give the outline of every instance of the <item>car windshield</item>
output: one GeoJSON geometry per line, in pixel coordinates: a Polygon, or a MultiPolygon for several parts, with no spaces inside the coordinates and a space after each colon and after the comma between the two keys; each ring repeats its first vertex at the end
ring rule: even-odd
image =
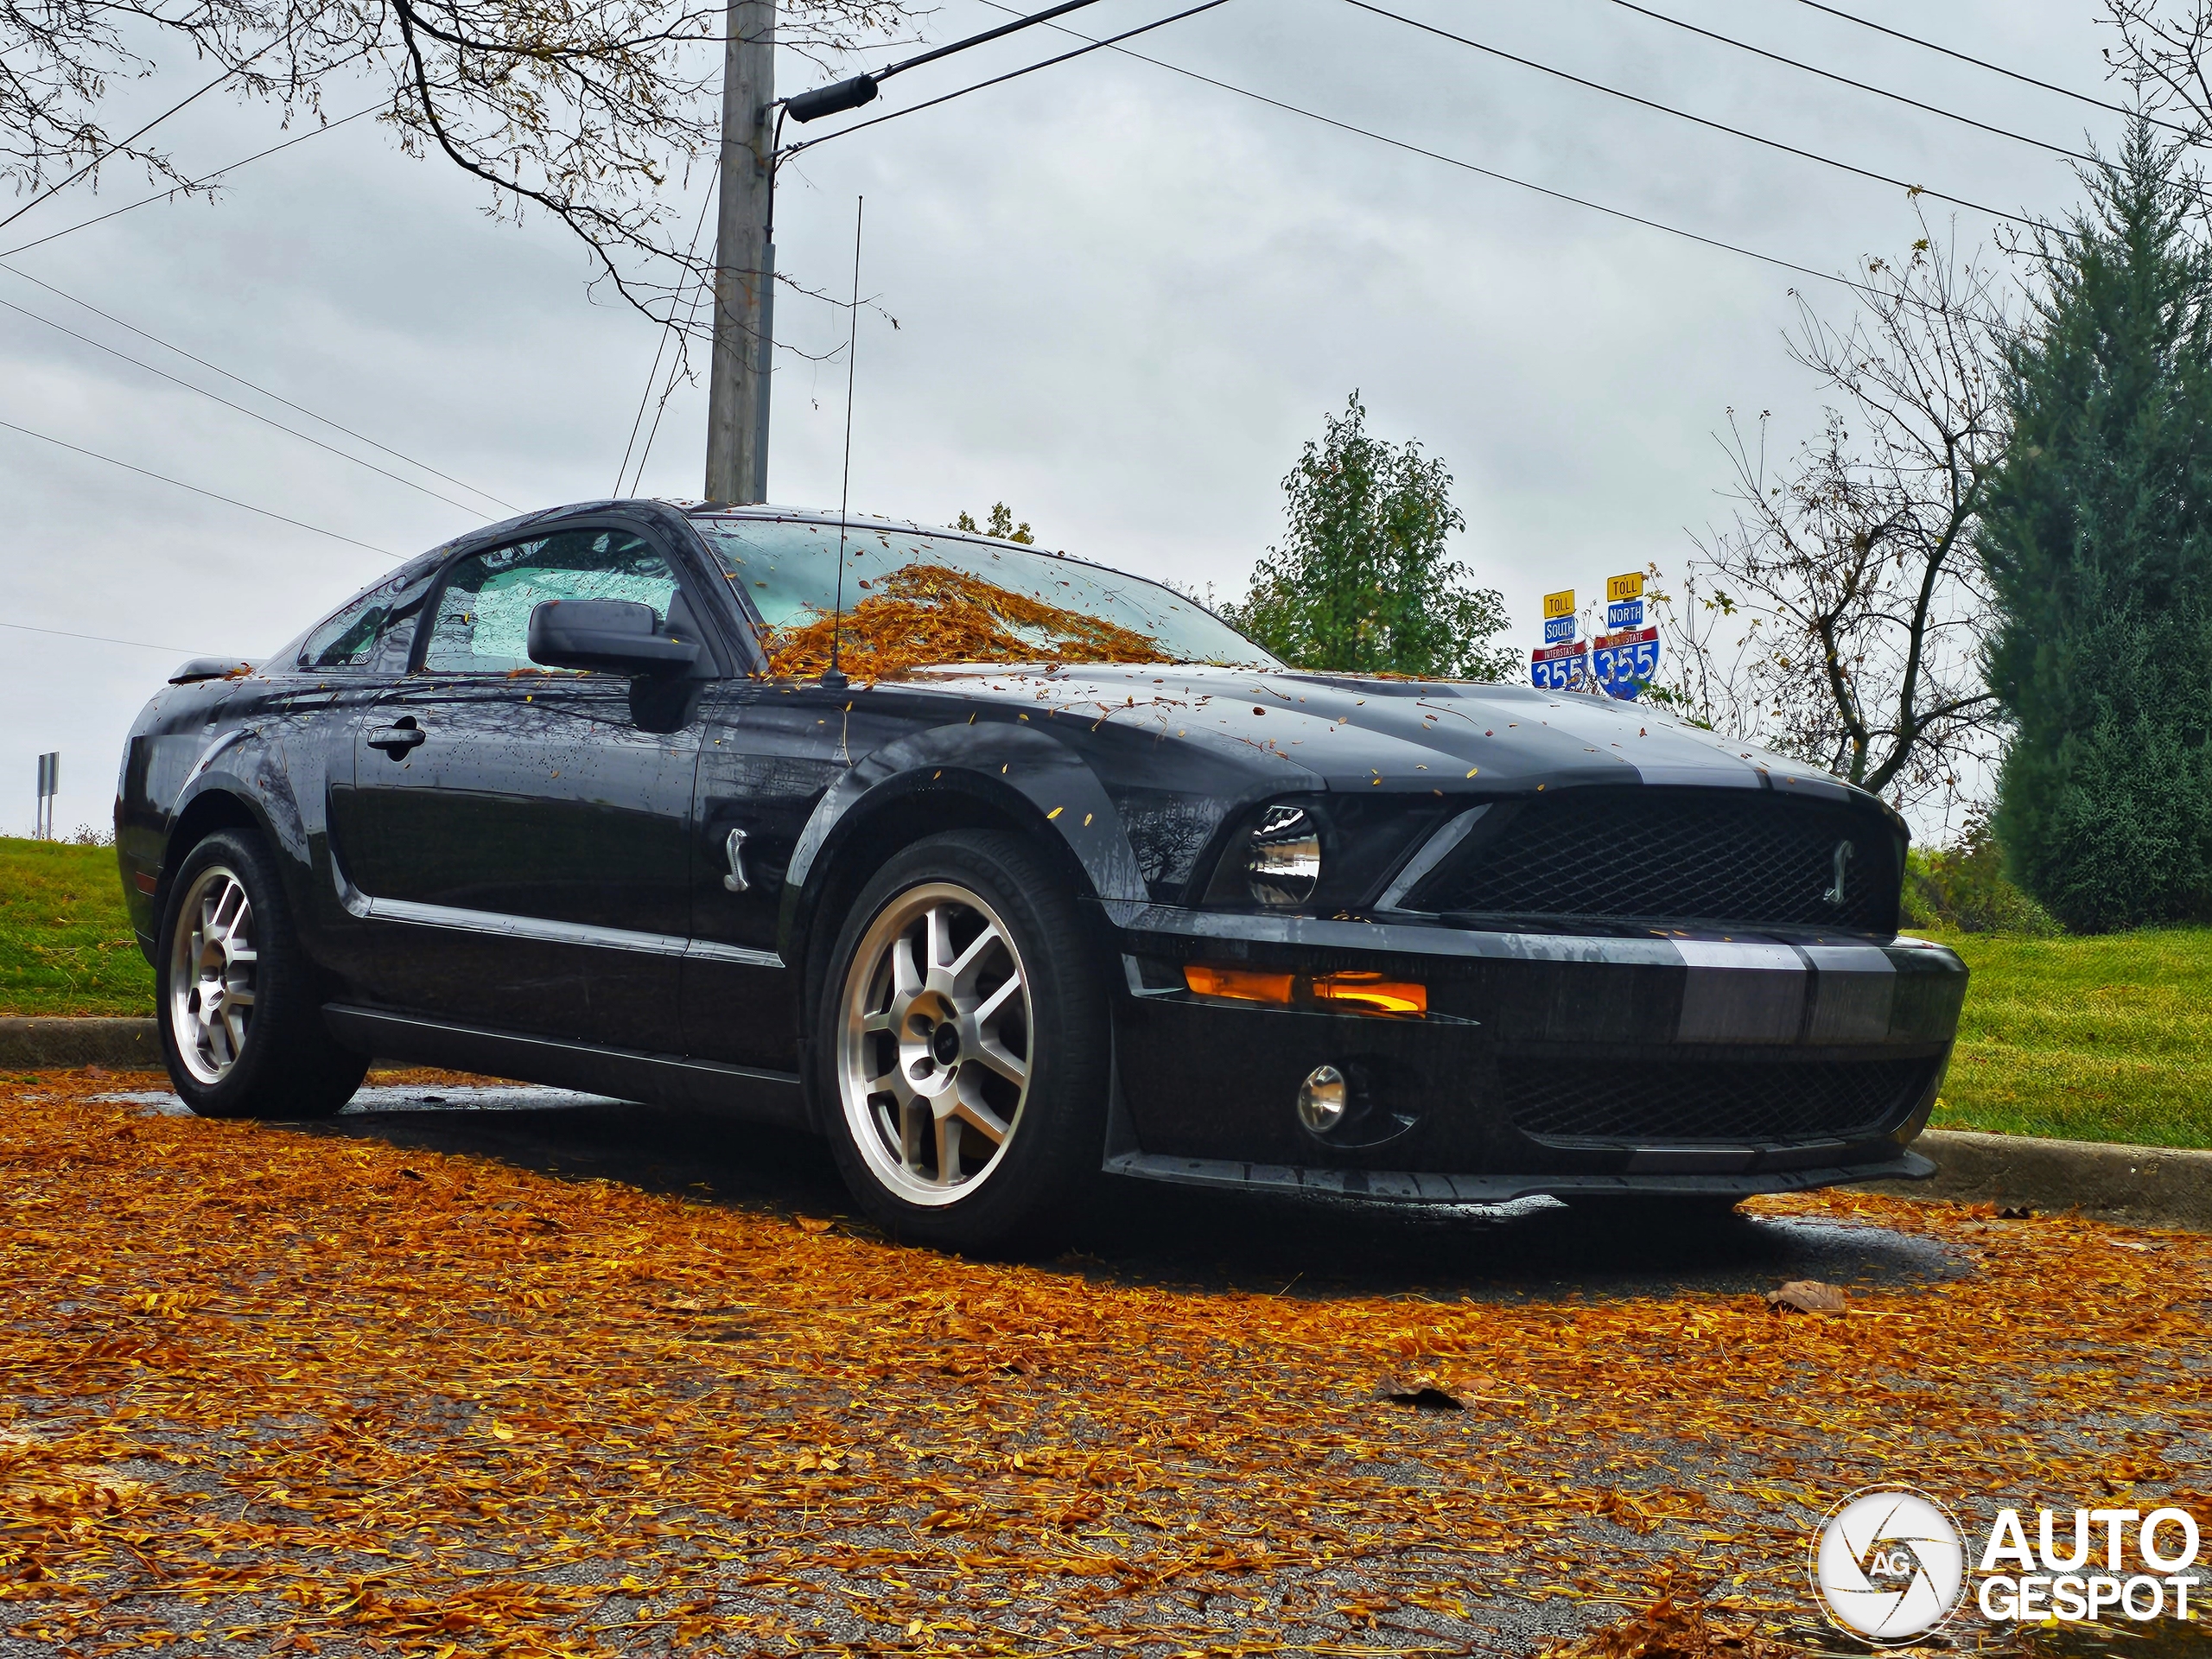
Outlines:
{"type": "MultiPolygon", "coordinates": [[[[1273,667],[1275,660],[1194,601],[1156,583],[1020,544],[910,531],[864,521],[847,529],[841,664],[855,676],[883,678],[930,665],[982,662],[1185,662],[1273,667]]],[[[773,674],[813,674],[827,666],[840,531],[835,524],[703,517],[694,520],[733,583],[741,586],[769,628],[766,646],[773,674]]]]}

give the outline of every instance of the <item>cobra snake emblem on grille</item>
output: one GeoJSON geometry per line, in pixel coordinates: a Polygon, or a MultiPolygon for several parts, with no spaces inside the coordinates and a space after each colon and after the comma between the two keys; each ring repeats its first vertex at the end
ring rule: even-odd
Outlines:
{"type": "Polygon", "coordinates": [[[1841,909],[1846,902],[1846,885],[1847,868],[1856,850],[1852,841],[1846,839],[1836,843],[1833,856],[1834,883],[1822,895],[1826,902],[1832,906],[1841,909]]]}

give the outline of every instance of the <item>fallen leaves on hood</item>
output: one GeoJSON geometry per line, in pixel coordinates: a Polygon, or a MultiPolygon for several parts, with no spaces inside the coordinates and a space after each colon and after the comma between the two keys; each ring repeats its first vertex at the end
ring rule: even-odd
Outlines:
{"type": "Polygon", "coordinates": [[[1175,660],[1148,637],[1102,619],[1048,604],[945,566],[914,563],[894,572],[837,618],[829,613],[770,632],[763,641],[769,675],[779,677],[816,677],[830,666],[833,634],[837,638],[840,666],[852,679],[892,679],[918,668],[966,664],[1155,664],[1175,660]]]}

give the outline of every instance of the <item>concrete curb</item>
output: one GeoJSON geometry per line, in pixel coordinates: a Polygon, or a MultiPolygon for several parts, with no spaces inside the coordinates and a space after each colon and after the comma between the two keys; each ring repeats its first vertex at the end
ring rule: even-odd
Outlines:
{"type": "Polygon", "coordinates": [[[1914,1199],[1993,1204],[2044,1213],[2074,1211],[2091,1219],[2135,1227],[2212,1233],[2212,1152],[1954,1131],[1929,1131],[1912,1144],[1938,1166],[1938,1174],[1926,1181],[1870,1183],[1866,1190],[1914,1199]]]}
{"type": "Polygon", "coordinates": [[[165,1068],[155,1019],[147,1018],[0,1017],[0,1067],[60,1069],[98,1065],[120,1071],[161,1071],[165,1068]]]}
{"type": "MultiPolygon", "coordinates": [[[[1913,1147],[1938,1165],[1938,1174],[1925,1182],[1869,1183],[1865,1190],[1910,1199],[1993,1204],[2048,1213],[2075,1211],[2087,1217],[2122,1225],[2212,1233],[2212,1153],[1936,1129],[1923,1135],[1913,1147]]],[[[99,1065],[119,1071],[162,1071],[164,1068],[155,1020],[119,1018],[0,1017],[0,1068],[60,1069],[99,1065]]]]}

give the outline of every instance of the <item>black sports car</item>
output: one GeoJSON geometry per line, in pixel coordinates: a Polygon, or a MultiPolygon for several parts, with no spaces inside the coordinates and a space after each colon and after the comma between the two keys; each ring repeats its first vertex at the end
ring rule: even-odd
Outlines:
{"type": "Polygon", "coordinates": [[[541,512],[475,532],[410,562],[261,664],[188,663],[141,714],[124,757],[116,817],[124,891],[159,987],[162,1039],[177,1090],[199,1113],[293,1118],[336,1112],[376,1054],[653,1101],[727,1106],[826,1135],[860,1205],[907,1237],[1002,1249],[1051,1235],[1101,1171],[1179,1182],[1438,1202],[1496,1202],[1529,1194],[1727,1205],[1747,1194],[1930,1173],[1912,1152],[1945,1071],[1967,976],[1949,950],[1896,935],[1906,829],[1880,801],[1786,760],[1744,751],[1644,706],[1528,688],[1291,671],[1181,594],[1100,566],[974,535],[776,509],[610,500],[541,512]]]}

